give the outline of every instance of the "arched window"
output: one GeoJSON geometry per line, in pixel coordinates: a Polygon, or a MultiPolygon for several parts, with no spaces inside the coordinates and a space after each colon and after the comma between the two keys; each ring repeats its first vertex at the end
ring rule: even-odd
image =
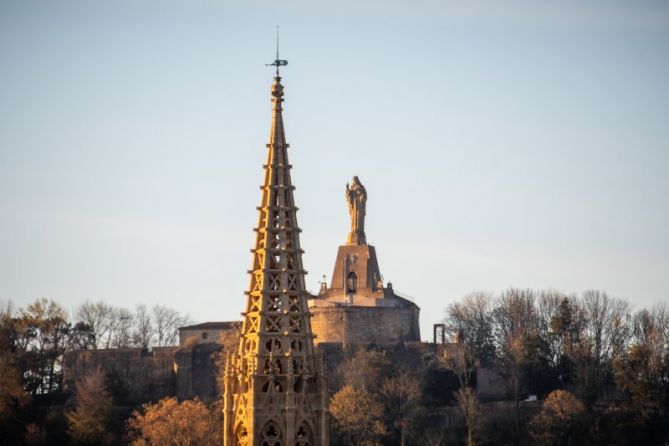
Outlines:
{"type": "Polygon", "coordinates": [[[353,272],[351,272],[347,275],[346,288],[346,292],[349,293],[354,293],[357,291],[358,277],[357,273],[353,272]]]}
{"type": "Polygon", "coordinates": [[[281,442],[281,432],[276,423],[272,421],[269,421],[262,430],[262,439],[261,446],[283,446],[281,442]]]}
{"type": "Polygon", "coordinates": [[[302,423],[298,428],[296,432],[296,436],[294,446],[313,446],[313,443],[309,427],[306,423],[302,423]]]}

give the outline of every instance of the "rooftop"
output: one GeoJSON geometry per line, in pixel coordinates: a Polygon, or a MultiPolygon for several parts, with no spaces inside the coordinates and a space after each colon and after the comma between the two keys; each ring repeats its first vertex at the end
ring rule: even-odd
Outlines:
{"type": "Polygon", "coordinates": [[[235,329],[241,327],[241,321],[214,321],[212,322],[206,322],[198,324],[181,327],[179,327],[179,330],[191,330],[214,329],[235,329]]]}

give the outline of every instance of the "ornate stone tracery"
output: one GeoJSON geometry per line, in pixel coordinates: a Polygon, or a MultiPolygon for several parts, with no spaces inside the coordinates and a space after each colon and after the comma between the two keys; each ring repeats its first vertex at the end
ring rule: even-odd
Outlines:
{"type": "Polygon", "coordinates": [[[246,304],[238,352],[227,356],[224,385],[224,446],[328,446],[327,403],[327,386],[324,375],[324,368],[314,349],[303,269],[296,213],[291,179],[282,116],[283,88],[278,73],[272,86],[273,107],[272,125],[264,176],[255,245],[246,304]]]}

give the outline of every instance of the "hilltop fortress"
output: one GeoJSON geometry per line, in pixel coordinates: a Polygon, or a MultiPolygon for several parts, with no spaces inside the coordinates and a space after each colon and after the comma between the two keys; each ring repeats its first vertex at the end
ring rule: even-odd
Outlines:
{"type": "MultiPolygon", "coordinates": [[[[367,192],[358,177],[354,177],[351,185],[347,184],[346,195],[351,221],[351,226],[346,245],[339,246],[330,286],[323,282],[317,295],[310,296],[308,303],[315,344],[326,353],[358,345],[375,345],[382,348],[391,348],[400,343],[420,343],[419,317],[420,308],[413,302],[397,294],[390,283],[384,283],[374,246],[367,244],[365,230],[367,192]]],[[[127,393],[127,403],[134,404],[174,395],[181,399],[197,396],[208,401],[217,397],[215,356],[224,349],[220,339],[226,335],[236,336],[241,324],[241,321],[209,322],[179,328],[179,346],[156,348],[149,352],[138,348],[68,351],[63,362],[65,388],[71,387],[77,378],[99,367],[106,371],[108,376],[114,376],[127,393]]]]}

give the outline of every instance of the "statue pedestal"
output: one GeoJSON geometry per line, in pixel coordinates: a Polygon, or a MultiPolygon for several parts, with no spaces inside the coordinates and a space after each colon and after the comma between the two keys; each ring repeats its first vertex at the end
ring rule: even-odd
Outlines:
{"type": "Polygon", "coordinates": [[[366,238],[364,232],[360,231],[353,231],[348,234],[347,241],[347,245],[362,245],[366,244],[366,238]]]}

